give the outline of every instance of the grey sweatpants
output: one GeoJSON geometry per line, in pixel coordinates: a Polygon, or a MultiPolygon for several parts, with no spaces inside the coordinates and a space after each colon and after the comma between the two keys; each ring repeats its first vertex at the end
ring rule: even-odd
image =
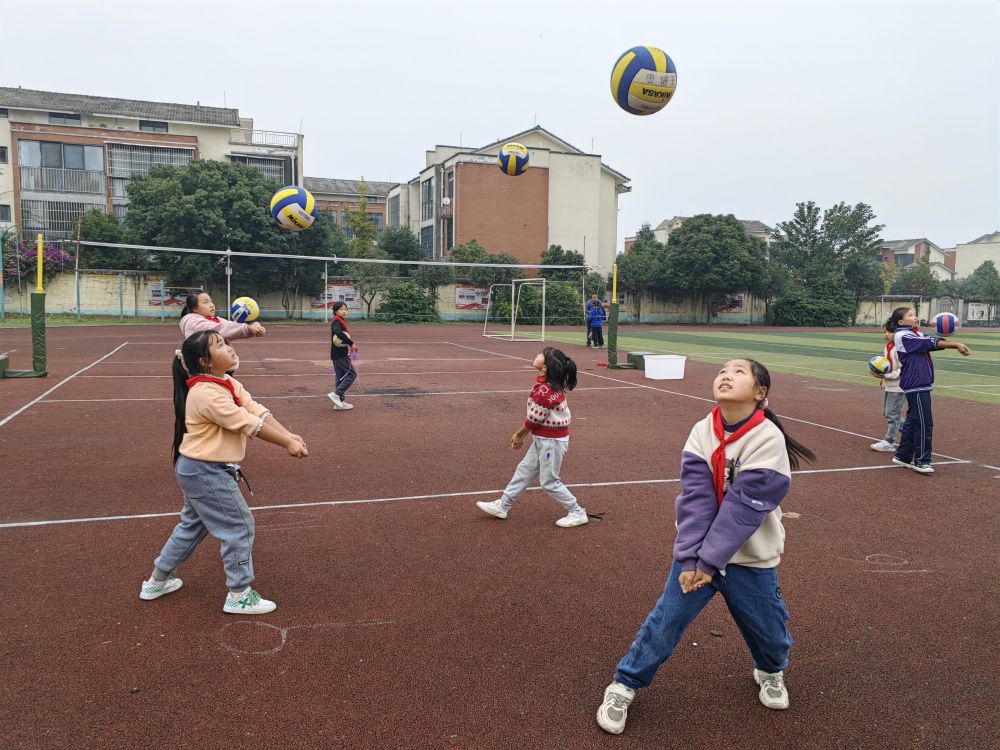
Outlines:
{"type": "Polygon", "coordinates": [[[903,423],[902,410],[903,406],[906,401],[906,394],[886,391],[884,394],[884,404],[883,413],[887,421],[887,429],[885,441],[892,444],[898,443],[900,431],[903,423]]]}
{"type": "Polygon", "coordinates": [[[518,465],[512,478],[503,493],[502,503],[505,508],[509,508],[536,477],[540,477],[540,484],[547,494],[565,508],[567,512],[585,512],[576,499],[561,480],[559,475],[562,462],[568,449],[569,441],[551,438],[533,437],[524,457],[518,465]]]}
{"type": "Polygon", "coordinates": [[[228,464],[194,460],[181,455],[176,463],[175,474],[185,496],[180,519],[153,565],[165,572],[171,572],[188,559],[206,535],[210,534],[219,541],[229,590],[243,590],[254,581],[252,550],[255,534],[255,521],[237,484],[235,468],[228,464]]]}

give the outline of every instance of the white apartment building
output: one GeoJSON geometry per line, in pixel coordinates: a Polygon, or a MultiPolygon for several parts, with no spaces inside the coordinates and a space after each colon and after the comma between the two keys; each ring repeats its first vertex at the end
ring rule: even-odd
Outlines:
{"type": "Polygon", "coordinates": [[[1000,269],[1000,230],[983,235],[966,243],[960,243],[951,251],[955,258],[954,270],[957,278],[965,278],[972,274],[977,268],[987,261],[992,261],[999,271],[1000,269]]]}
{"type": "Polygon", "coordinates": [[[300,184],[303,172],[303,135],[254,129],[253,118],[242,117],[237,109],[145,101],[0,87],[0,231],[14,223],[22,235],[32,237],[39,231],[52,240],[70,237],[82,212],[96,208],[123,218],[128,202],[126,187],[132,176],[147,175],[151,167],[162,164],[183,165],[196,158],[245,163],[282,184],[300,184]]]}

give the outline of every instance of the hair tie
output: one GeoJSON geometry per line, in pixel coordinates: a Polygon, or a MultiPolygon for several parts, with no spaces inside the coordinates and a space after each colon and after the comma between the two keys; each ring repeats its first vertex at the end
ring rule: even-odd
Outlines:
{"type": "Polygon", "coordinates": [[[767,409],[769,404],[769,400],[765,397],[761,403],[761,408],[763,409],[767,409]]]}
{"type": "Polygon", "coordinates": [[[175,351],[175,357],[182,362],[183,362],[182,350],[178,349],[176,350],[175,351]]]}

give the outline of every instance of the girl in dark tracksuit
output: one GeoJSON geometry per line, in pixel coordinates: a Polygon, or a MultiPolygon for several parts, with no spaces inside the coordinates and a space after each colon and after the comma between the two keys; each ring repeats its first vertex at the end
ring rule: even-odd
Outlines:
{"type": "Polygon", "coordinates": [[[331,327],[331,357],[333,364],[335,380],[335,390],[327,395],[338,410],[351,410],[354,406],[344,400],[347,391],[356,378],[356,373],[350,355],[351,350],[357,351],[357,347],[350,335],[346,319],[348,307],[344,301],[337,301],[333,306],[334,317],[331,327]]]}
{"type": "Polygon", "coordinates": [[[931,464],[931,447],[933,423],[930,394],[933,386],[934,370],[930,352],[941,349],[956,349],[966,357],[971,353],[969,347],[963,344],[925,335],[918,329],[919,319],[912,308],[901,307],[894,310],[888,324],[895,332],[895,350],[898,354],[902,367],[899,383],[907,398],[908,410],[893,463],[908,467],[922,474],[932,474],[934,470],[931,464]]]}

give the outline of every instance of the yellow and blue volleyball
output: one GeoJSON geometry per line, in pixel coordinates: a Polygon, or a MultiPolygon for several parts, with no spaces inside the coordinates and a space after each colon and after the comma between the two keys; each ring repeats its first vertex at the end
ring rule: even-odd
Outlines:
{"type": "Polygon", "coordinates": [[[656,47],[648,46],[637,46],[628,50],[620,56],[613,67],[610,81],[611,93],[617,104],[627,112],[636,115],[651,115],[663,109],[671,99],[676,89],[677,81],[677,73],[674,63],[666,53],[656,47]]]}
{"type": "Polygon", "coordinates": [[[511,142],[502,146],[498,155],[498,167],[506,174],[512,176],[517,176],[522,174],[527,170],[529,162],[529,153],[527,148],[519,143],[511,142]]]}
{"type": "Polygon", "coordinates": [[[292,185],[284,187],[277,191],[271,199],[270,207],[272,218],[283,229],[296,232],[308,229],[313,223],[317,215],[317,208],[314,196],[308,191],[301,187],[292,185]]]}
{"type": "Polygon", "coordinates": [[[959,320],[954,314],[946,312],[934,316],[933,322],[936,332],[941,335],[951,335],[959,326],[959,320]]]}
{"type": "Polygon", "coordinates": [[[234,300],[230,308],[230,318],[233,322],[244,323],[248,323],[256,320],[259,315],[259,307],[255,300],[249,297],[243,296],[234,300]]]}
{"type": "Polygon", "coordinates": [[[871,358],[868,363],[868,367],[871,374],[875,377],[880,379],[891,372],[892,368],[891,362],[884,356],[879,355],[871,358]]]}

